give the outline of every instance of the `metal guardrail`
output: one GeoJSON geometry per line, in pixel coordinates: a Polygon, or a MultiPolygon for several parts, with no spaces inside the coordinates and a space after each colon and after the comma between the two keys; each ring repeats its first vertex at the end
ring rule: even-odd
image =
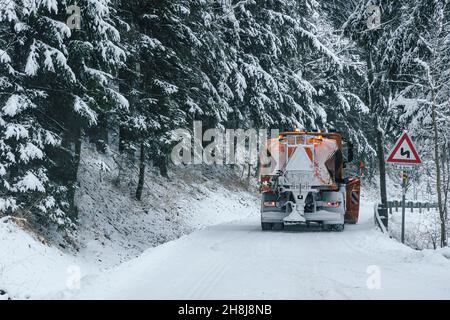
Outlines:
{"type": "MultiPolygon", "coordinates": [[[[423,202],[409,201],[405,202],[405,207],[411,211],[412,213],[414,209],[419,209],[420,214],[421,213],[423,209],[424,210],[430,211],[430,209],[437,209],[439,204],[435,203],[423,202]]],[[[398,212],[402,205],[402,201],[396,201],[388,201],[388,209],[390,214],[392,214],[395,208],[395,212],[398,212]]]]}
{"type": "Polygon", "coordinates": [[[387,229],[384,223],[383,224],[383,219],[385,219],[385,217],[380,216],[380,212],[379,212],[381,204],[375,203],[374,208],[374,219],[375,225],[377,225],[383,233],[387,233],[387,229]]]}
{"type": "MultiPolygon", "coordinates": [[[[395,213],[401,211],[402,205],[402,201],[388,201],[387,208],[383,208],[381,204],[376,203],[374,206],[374,222],[376,226],[380,228],[383,233],[387,233],[387,224],[386,217],[388,214],[393,214],[393,210],[395,209],[395,213]]],[[[424,210],[430,211],[430,209],[438,209],[438,203],[419,202],[411,201],[407,201],[405,204],[405,208],[410,210],[412,213],[414,209],[419,209],[420,214],[424,210]]]]}

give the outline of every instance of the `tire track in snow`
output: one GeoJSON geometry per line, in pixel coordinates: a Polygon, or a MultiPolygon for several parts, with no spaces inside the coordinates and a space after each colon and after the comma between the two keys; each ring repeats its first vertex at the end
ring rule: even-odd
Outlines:
{"type": "MultiPolygon", "coordinates": [[[[246,252],[245,247],[241,246],[238,250],[233,249],[231,255],[227,255],[227,259],[221,258],[219,262],[214,263],[205,275],[199,279],[197,284],[187,295],[188,299],[200,299],[209,297],[211,293],[222,280],[227,271],[233,268],[239,260],[246,252]]],[[[223,248],[229,244],[233,244],[235,241],[243,239],[249,241],[256,236],[256,229],[254,230],[247,231],[242,235],[234,236],[229,239],[224,239],[213,244],[207,249],[220,253],[225,253],[227,248],[223,248]]]]}

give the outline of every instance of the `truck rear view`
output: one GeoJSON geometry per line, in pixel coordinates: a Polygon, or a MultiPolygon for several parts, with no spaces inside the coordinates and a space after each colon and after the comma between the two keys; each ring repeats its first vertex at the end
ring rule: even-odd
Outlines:
{"type": "MultiPolygon", "coordinates": [[[[261,224],[263,230],[283,229],[285,225],[319,223],[324,230],[343,231],[345,223],[357,223],[359,214],[360,186],[360,179],[344,178],[344,143],[341,135],[337,133],[310,133],[297,131],[282,133],[278,139],[268,139],[266,146],[267,153],[261,161],[261,172],[260,179],[262,195],[261,212],[261,224]]],[[[351,161],[351,151],[346,161],[351,161]]]]}

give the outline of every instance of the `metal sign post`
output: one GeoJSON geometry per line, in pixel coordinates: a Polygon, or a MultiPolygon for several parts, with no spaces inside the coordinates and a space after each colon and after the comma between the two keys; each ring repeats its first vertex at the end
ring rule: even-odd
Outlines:
{"type": "Polygon", "coordinates": [[[401,238],[401,242],[404,243],[405,241],[405,222],[406,202],[406,194],[407,180],[408,176],[407,171],[403,170],[402,173],[402,223],[401,238]]]}

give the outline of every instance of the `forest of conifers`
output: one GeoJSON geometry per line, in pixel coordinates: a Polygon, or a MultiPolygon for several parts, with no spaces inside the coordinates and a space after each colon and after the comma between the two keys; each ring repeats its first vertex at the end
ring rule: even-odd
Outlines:
{"type": "Polygon", "coordinates": [[[298,127],[307,130],[338,130],[354,144],[357,158],[366,163],[367,175],[381,180],[381,199],[386,202],[384,153],[403,130],[409,130],[419,146],[424,162],[419,174],[433,178],[433,189],[440,201],[442,219],[446,216],[449,170],[450,20],[450,4],[443,0],[159,0],[0,0],[0,214],[27,214],[36,217],[40,223],[55,223],[63,227],[76,223],[77,212],[74,197],[83,143],[94,143],[100,153],[108,153],[112,133],[117,137],[119,153],[136,160],[141,171],[152,163],[165,176],[170,168],[170,150],[176,142],[173,131],[180,128],[191,130],[193,121],[202,120],[204,128],[269,128],[287,129],[298,127]]]}

